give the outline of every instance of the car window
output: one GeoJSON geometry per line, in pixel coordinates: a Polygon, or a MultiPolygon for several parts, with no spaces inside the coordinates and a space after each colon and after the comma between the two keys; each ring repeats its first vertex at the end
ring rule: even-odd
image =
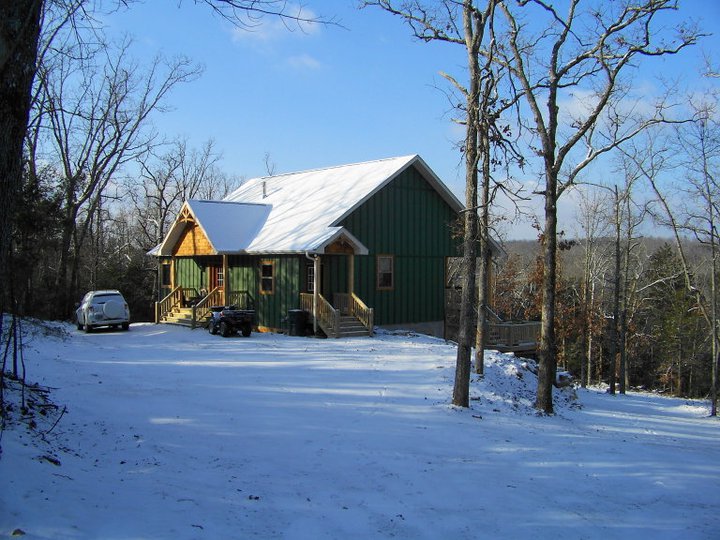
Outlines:
{"type": "Polygon", "coordinates": [[[124,298],[120,295],[116,294],[103,294],[99,295],[96,295],[93,300],[97,303],[105,303],[112,300],[124,302],[124,298]]]}

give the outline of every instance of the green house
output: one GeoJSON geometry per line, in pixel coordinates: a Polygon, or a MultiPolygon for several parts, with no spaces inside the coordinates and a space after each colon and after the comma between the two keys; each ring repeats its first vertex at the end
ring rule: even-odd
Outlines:
{"type": "Polygon", "coordinates": [[[183,309],[193,311],[188,317],[196,325],[211,305],[237,304],[255,308],[258,330],[280,330],[287,326],[288,315],[306,311],[310,323],[330,336],[372,334],[374,325],[416,329],[441,335],[443,326],[446,258],[459,255],[459,242],[450,231],[463,206],[420,157],[415,155],[251,179],[222,201],[187,200],[164,240],[152,253],[159,259],[163,298],[157,303],[156,321],[173,321],[183,309]]]}

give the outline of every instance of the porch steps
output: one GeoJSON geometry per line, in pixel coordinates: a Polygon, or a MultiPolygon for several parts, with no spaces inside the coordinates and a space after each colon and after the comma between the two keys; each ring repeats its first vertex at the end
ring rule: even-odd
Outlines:
{"type": "MultiPolygon", "coordinates": [[[[176,307],[162,318],[161,322],[169,324],[174,324],[188,327],[192,327],[192,308],[182,308],[176,307]]],[[[204,325],[204,321],[198,321],[198,326],[204,325]]]]}
{"type": "Polygon", "coordinates": [[[346,315],[340,316],[338,337],[348,337],[369,336],[370,332],[357,317],[346,315]]]}

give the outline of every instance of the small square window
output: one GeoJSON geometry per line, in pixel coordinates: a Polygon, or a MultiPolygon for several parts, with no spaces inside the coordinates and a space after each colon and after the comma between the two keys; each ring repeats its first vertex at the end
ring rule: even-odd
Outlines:
{"type": "Polygon", "coordinates": [[[274,294],[274,262],[270,261],[263,261],[261,264],[260,289],[260,294],[274,294]]]}
{"type": "Polygon", "coordinates": [[[394,288],[394,256],[390,255],[378,255],[376,259],[377,283],[377,290],[390,290],[394,288]]]}

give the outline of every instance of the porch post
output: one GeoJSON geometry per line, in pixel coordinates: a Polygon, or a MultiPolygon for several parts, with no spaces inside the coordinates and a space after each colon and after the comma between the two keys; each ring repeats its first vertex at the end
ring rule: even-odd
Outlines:
{"type": "Polygon", "coordinates": [[[355,257],[353,253],[348,256],[348,282],[347,291],[350,296],[354,293],[354,261],[355,257]]]}
{"type": "Polygon", "coordinates": [[[313,300],[313,324],[314,334],[317,334],[318,327],[317,322],[318,305],[319,301],[320,279],[320,270],[321,266],[320,261],[320,255],[315,254],[313,258],[314,268],[313,300]]]}
{"type": "Polygon", "coordinates": [[[228,294],[227,293],[229,285],[228,264],[228,255],[223,253],[222,257],[223,279],[223,285],[221,293],[222,300],[221,305],[227,305],[228,294]]]}

